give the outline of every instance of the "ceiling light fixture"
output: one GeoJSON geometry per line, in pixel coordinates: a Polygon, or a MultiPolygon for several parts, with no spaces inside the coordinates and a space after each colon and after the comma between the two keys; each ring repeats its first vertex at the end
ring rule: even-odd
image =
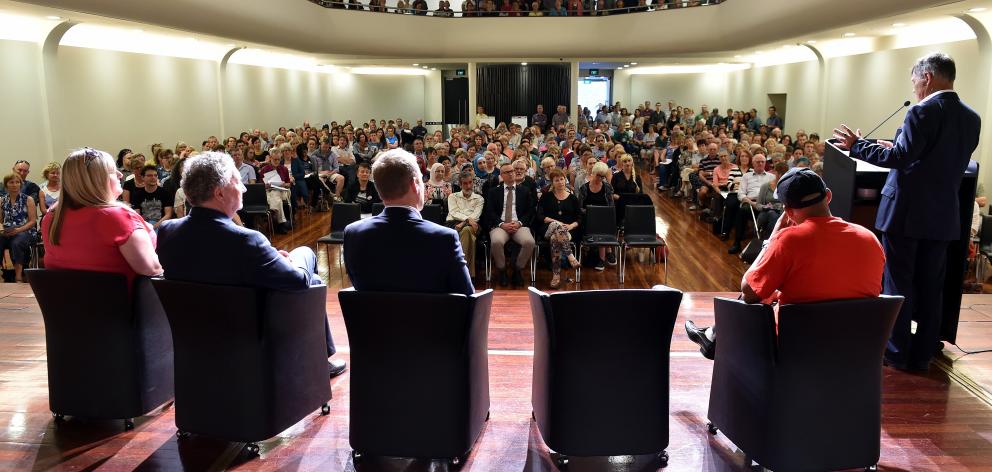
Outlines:
{"type": "Polygon", "coordinates": [[[856,36],[856,34],[854,33],[848,32],[843,35],[843,37],[847,38],[856,36]]]}
{"type": "Polygon", "coordinates": [[[416,67],[417,66],[419,66],[419,63],[413,63],[415,64],[411,64],[416,67]]]}
{"type": "Polygon", "coordinates": [[[741,55],[735,55],[734,58],[738,59],[742,57],[741,55]]]}
{"type": "Polygon", "coordinates": [[[46,16],[46,19],[50,20],[54,20],[57,21],[63,19],[59,16],[49,15],[51,16],[46,16]]]}
{"type": "Polygon", "coordinates": [[[422,66],[422,69],[428,69],[428,66],[422,66]]]}
{"type": "Polygon", "coordinates": [[[809,40],[805,43],[810,44],[815,44],[818,42],[815,40],[809,40]]]}
{"type": "Polygon", "coordinates": [[[438,70],[436,68],[431,68],[430,70],[434,71],[438,70]]]}
{"type": "Polygon", "coordinates": [[[986,8],[982,7],[975,7],[977,8],[972,8],[967,11],[969,13],[975,13],[982,12],[986,10],[986,8]]]}
{"type": "Polygon", "coordinates": [[[523,66],[525,66],[529,63],[525,62],[521,62],[522,67],[523,66]]]}
{"type": "Polygon", "coordinates": [[[637,65],[639,63],[637,62],[632,62],[629,64],[633,65],[637,65]]]}
{"type": "Polygon", "coordinates": [[[898,22],[891,25],[896,28],[900,28],[906,26],[906,23],[905,23],[898,22]]]}

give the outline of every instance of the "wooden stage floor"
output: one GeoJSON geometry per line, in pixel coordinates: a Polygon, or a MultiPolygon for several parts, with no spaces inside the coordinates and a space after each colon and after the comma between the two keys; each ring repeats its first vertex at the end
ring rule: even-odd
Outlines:
{"type": "MultiPolygon", "coordinates": [[[[27,285],[1,284],[0,289],[0,470],[249,470],[352,471],[348,433],[349,373],[332,380],[331,415],[322,418],[317,411],[275,438],[262,442],[259,456],[250,455],[240,443],[230,444],[197,437],[177,443],[172,404],[136,420],[136,429],[124,433],[119,422],[98,422],[70,419],[56,429],[49,412],[44,327],[33,295],[27,285]]],[[[951,345],[942,359],[926,375],[911,375],[884,367],[882,449],[880,471],[939,471],[992,470],[992,353],[966,355],[951,345]]],[[[672,343],[669,465],[665,471],[723,471],[746,470],[743,457],[723,435],[709,436],[705,426],[712,362],[702,358],[681,327],[686,316],[705,326],[712,323],[712,297],[735,291],[745,266],[726,252],[727,245],[684,210],[684,203],[655,196],[660,230],[672,248],[669,285],[686,291],[672,343]]],[[[530,418],[533,331],[526,290],[496,290],[489,335],[491,419],[463,470],[490,472],[549,471],[556,469],[530,418]]],[[[959,344],[969,350],[992,348],[992,295],[965,295],[959,344]]],[[[348,359],[348,340],[335,293],[343,285],[332,248],[330,271],[321,249],[321,273],[330,287],[327,309],[341,358],[348,359]]],[[[294,232],[274,239],[280,249],[311,244],[327,230],[329,219],[326,213],[301,217],[294,232]]],[[[653,471],[647,456],[572,460],[570,471],[653,471]]],[[[357,470],[416,471],[446,471],[445,464],[395,459],[365,461],[357,470]]],[[[626,287],[648,287],[664,280],[663,266],[630,262],[626,287]]],[[[616,272],[584,270],[582,287],[569,284],[562,289],[617,288],[616,272]]],[[[550,276],[546,266],[539,271],[538,287],[546,290],[550,276]]],[[[589,372],[591,386],[610,388],[597,382],[597,372],[589,372]]]]}
{"type": "MultiPolygon", "coordinates": [[[[44,334],[40,313],[27,285],[4,284],[0,290],[0,470],[286,470],[353,471],[348,440],[348,373],[332,381],[331,415],[322,418],[316,412],[273,439],[261,443],[260,457],[251,456],[240,443],[230,444],[197,437],[178,444],[171,405],[136,420],[136,429],[124,433],[119,422],[96,422],[71,419],[56,429],[48,410],[44,334]]],[[[935,367],[927,375],[911,375],[885,368],[884,373],[881,470],[945,471],[992,470],[992,407],[959,380],[953,366],[950,373],[935,367]]],[[[490,329],[491,419],[463,470],[486,471],[546,471],[555,469],[540,436],[530,420],[532,326],[525,290],[501,290],[496,292],[490,329]]],[[[709,325],[714,293],[686,293],[672,346],[671,438],[669,471],[745,470],[743,456],[722,435],[710,436],[706,431],[706,411],[712,363],[701,357],[680,327],[685,316],[709,325]]],[[[572,460],[570,470],[653,471],[646,456],[572,460]]],[[[428,471],[445,469],[444,464],[390,459],[370,461],[356,470],[428,471]]],[[[334,293],[328,299],[327,308],[342,358],[348,359],[348,339],[334,293]]],[[[992,304],[992,296],[971,296],[969,302],[992,304]]],[[[590,383],[596,386],[595,373],[590,371],[590,383]]]]}

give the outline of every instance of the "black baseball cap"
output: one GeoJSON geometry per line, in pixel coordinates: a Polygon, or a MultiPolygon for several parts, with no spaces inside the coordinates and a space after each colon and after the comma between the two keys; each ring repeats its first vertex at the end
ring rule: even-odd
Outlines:
{"type": "Polygon", "coordinates": [[[826,197],[827,188],[821,177],[809,168],[795,167],[779,178],[775,195],[787,208],[800,209],[819,203],[826,197]]]}

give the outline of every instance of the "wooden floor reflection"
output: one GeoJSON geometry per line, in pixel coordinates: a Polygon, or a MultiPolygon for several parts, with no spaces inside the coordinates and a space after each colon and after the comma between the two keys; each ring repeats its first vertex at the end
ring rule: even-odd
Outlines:
{"type": "MultiPolygon", "coordinates": [[[[176,439],[173,406],[169,404],[137,420],[134,431],[123,432],[120,422],[89,421],[72,418],[56,427],[48,410],[44,336],[40,315],[27,285],[0,285],[0,470],[166,470],[435,471],[449,470],[445,463],[391,458],[366,458],[356,466],[352,461],[348,441],[348,373],[332,381],[331,415],[312,414],[275,438],[262,442],[259,456],[250,455],[241,445],[200,438],[176,439]]],[[[909,375],[885,368],[881,470],[945,471],[992,470],[992,408],[938,368],[925,375],[909,375]]],[[[463,470],[508,472],[557,470],[530,417],[530,399],[532,328],[524,290],[499,290],[496,295],[490,338],[491,418],[463,470]]],[[[746,470],[743,457],[722,435],[710,436],[706,431],[706,410],[712,363],[702,358],[678,328],[672,346],[669,466],[663,470],[684,471],[746,470]]],[[[572,458],[569,471],[656,471],[652,457],[572,458]]],[[[683,305],[678,326],[686,316],[709,325],[714,293],[689,293],[683,305]]],[[[348,357],[348,344],[340,312],[333,292],[326,305],[343,359],[348,357]]],[[[591,388],[610,389],[596,381],[596,372],[589,372],[591,388]]],[[[992,295],[981,299],[992,304],[992,295]]]]}

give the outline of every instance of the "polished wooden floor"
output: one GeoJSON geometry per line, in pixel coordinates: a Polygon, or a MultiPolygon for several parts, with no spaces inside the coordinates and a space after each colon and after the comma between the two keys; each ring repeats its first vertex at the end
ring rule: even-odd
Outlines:
{"type": "MultiPolygon", "coordinates": [[[[120,423],[72,419],[56,428],[48,411],[44,329],[38,307],[26,285],[0,284],[0,470],[177,470],[426,471],[447,469],[445,463],[395,459],[368,460],[356,468],[351,460],[348,439],[349,373],[332,380],[331,415],[322,418],[316,412],[273,439],[262,442],[259,457],[246,452],[243,444],[229,444],[204,438],[176,441],[172,404],[137,419],[134,431],[123,432],[120,423]]],[[[704,427],[712,363],[702,358],[679,327],[687,317],[705,325],[712,322],[712,297],[732,294],[744,266],[725,253],[726,246],[685,213],[680,204],[664,198],[658,202],[660,227],[672,246],[670,285],[686,290],[672,346],[672,366],[669,464],[665,471],[745,471],[744,457],[723,435],[710,436],[704,427]]],[[[884,368],[881,471],[992,471],[992,409],[985,391],[966,372],[979,377],[992,358],[980,353],[954,359],[954,348],[926,375],[912,375],[884,368]]],[[[497,289],[489,331],[491,418],[463,470],[508,472],[556,470],[530,418],[532,326],[526,291],[497,289]]],[[[992,314],[992,295],[968,295],[962,313],[962,347],[979,348],[992,343],[985,323],[992,314]]],[[[573,459],[570,471],[647,471],[655,469],[647,457],[573,459]]],[[[342,283],[337,265],[321,267],[331,286],[327,309],[341,357],[348,359],[348,339],[335,293],[342,283]]],[[[275,240],[281,248],[310,244],[327,229],[327,214],[314,214],[293,233],[275,240]]],[[[662,266],[630,262],[626,287],[648,287],[663,280],[662,266]]],[[[585,270],[581,289],[617,287],[616,273],[585,270]]],[[[539,270],[538,287],[547,288],[548,269],[539,270]]]]}

